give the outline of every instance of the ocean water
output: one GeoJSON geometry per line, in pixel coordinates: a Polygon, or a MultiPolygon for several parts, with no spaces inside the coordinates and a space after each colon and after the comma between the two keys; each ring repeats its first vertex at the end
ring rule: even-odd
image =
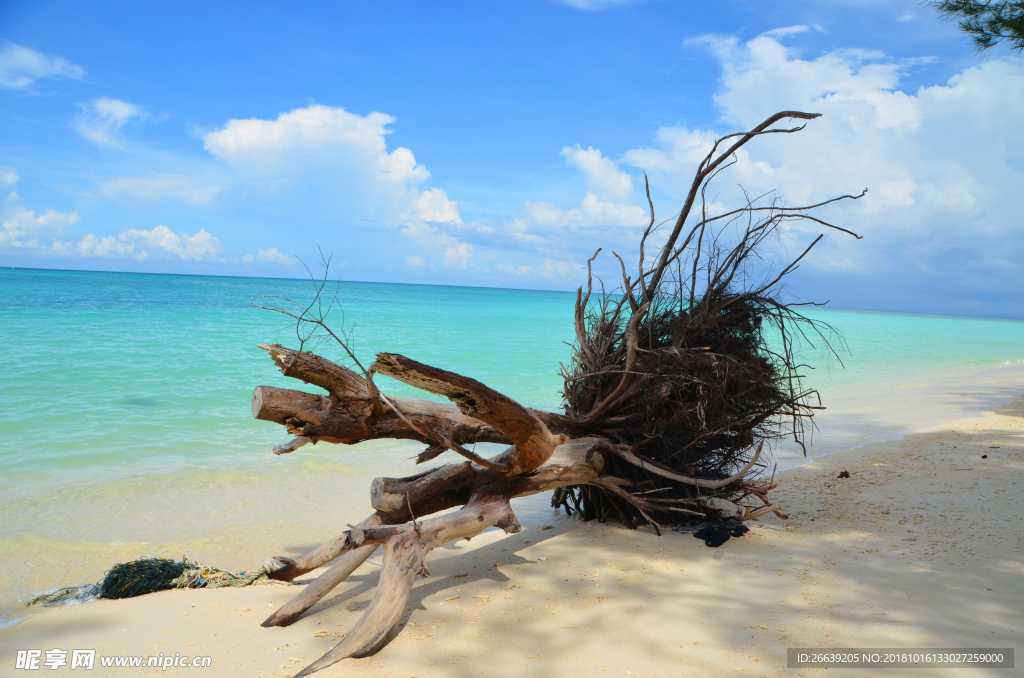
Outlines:
{"type": "MultiPolygon", "coordinates": [[[[296,344],[288,319],[251,306],[260,294],[310,299],[310,281],[4,269],[0,276],[0,566],[8,583],[0,594],[0,622],[25,615],[23,601],[41,589],[96,581],[112,563],[147,556],[187,557],[231,569],[253,568],[270,555],[298,553],[324,541],[369,514],[369,480],[378,475],[406,475],[422,470],[410,460],[422,446],[394,441],[374,441],[350,447],[323,443],[278,457],[269,450],[289,438],[281,427],[252,419],[249,401],[255,385],[309,388],[280,374],[258,343],[296,344]]],[[[810,366],[806,383],[820,391],[824,406],[807,450],[811,457],[890,439],[916,428],[997,408],[1024,391],[1024,322],[1016,321],[818,309],[812,315],[842,333],[841,363],[820,345],[804,347],[801,356],[810,366]]],[[[384,284],[342,283],[332,324],[352,331],[359,357],[367,365],[378,351],[394,352],[474,377],[532,407],[557,410],[560,402],[559,362],[569,359],[574,293],[384,284]]],[[[517,500],[516,509],[524,523],[556,520],[544,497],[517,500]]],[[[782,443],[772,453],[781,469],[805,463],[801,449],[782,443]]],[[[394,395],[425,397],[409,387],[382,377],[378,385],[394,395]]],[[[341,349],[324,344],[318,352],[340,361],[341,349]]]]}

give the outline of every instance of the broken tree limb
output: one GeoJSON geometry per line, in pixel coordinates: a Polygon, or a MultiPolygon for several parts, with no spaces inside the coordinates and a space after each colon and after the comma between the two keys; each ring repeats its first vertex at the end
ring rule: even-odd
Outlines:
{"type": "MultiPolygon", "coordinates": [[[[532,473],[513,477],[467,462],[451,464],[407,478],[377,478],[371,484],[371,504],[376,510],[382,524],[389,525],[406,523],[416,516],[425,516],[458,506],[465,505],[478,487],[492,484],[503,488],[509,497],[530,495],[564,486],[589,483],[595,480],[604,468],[606,460],[599,447],[608,442],[597,438],[577,438],[557,447],[547,461],[532,473]]],[[[501,463],[511,453],[507,450],[491,459],[501,463]]]]}
{"type": "Polygon", "coordinates": [[[280,445],[274,447],[272,451],[276,455],[288,454],[298,449],[311,442],[311,438],[303,436],[298,436],[287,443],[280,445]]]}
{"type": "Polygon", "coordinates": [[[369,391],[365,380],[356,373],[348,368],[309,352],[292,350],[276,344],[260,344],[259,347],[266,350],[285,376],[296,378],[309,384],[321,387],[333,396],[340,398],[369,398],[369,391]]]}
{"type": "MultiPolygon", "coordinates": [[[[269,386],[257,386],[253,393],[252,410],[254,418],[284,425],[294,434],[318,439],[333,443],[352,444],[366,440],[385,438],[416,440],[425,443],[432,442],[391,412],[385,412],[384,417],[373,418],[370,399],[348,399],[341,401],[325,396],[269,386]]],[[[426,428],[446,431],[446,435],[460,444],[472,444],[478,442],[511,443],[511,437],[480,421],[464,415],[453,406],[426,400],[398,398],[391,398],[392,402],[409,418],[426,428]]]]}
{"type": "Polygon", "coordinates": [[[512,439],[515,449],[509,460],[511,474],[516,475],[533,470],[543,464],[558,445],[568,440],[568,436],[551,432],[546,424],[519,403],[473,379],[426,365],[397,354],[379,353],[373,367],[376,371],[418,388],[449,398],[463,414],[484,422],[505,433],[512,439]]]}
{"type": "Polygon", "coordinates": [[[648,470],[655,474],[682,483],[689,484],[699,487],[714,489],[722,488],[734,483],[740,482],[751,468],[756,464],[760,456],[764,441],[761,441],[752,459],[738,472],[728,478],[717,480],[708,480],[689,477],[676,473],[650,460],[644,460],[633,453],[629,447],[620,445],[607,447],[608,451],[612,452],[634,465],[643,469],[648,470]]]}

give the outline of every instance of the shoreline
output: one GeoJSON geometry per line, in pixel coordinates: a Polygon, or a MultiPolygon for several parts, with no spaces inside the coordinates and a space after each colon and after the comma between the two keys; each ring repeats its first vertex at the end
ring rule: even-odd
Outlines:
{"type": "MultiPolygon", "coordinates": [[[[418,580],[399,631],[379,653],[366,659],[346,660],[317,676],[494,675],[494,670],[587,676],[602,672],[643,675],[825,675],[821,669],[785,669],[785,647],[1011,647],[1024,629],[1024,593],[1018,584],[1024,565],[1020,523],[1024,509],[1015,501],[1024,479],[1024,398],[982,417],[940,424],[895,440],[820,458],[787,472],[781,495],[791,520],[760,518],[748,534],[713,550],[691,536],[668,532],[658,539],[648,528],[632,532],[619,526],[566,521],[546,530],[533,526],[514,536],[494,532],[438,549],[429,559],[431,579],[418,580]],[[850,471],[850,479],[835,479],[839,470],[850,471]]],[[[373,593],[379,554],[290,628],[261,629],[259,622],[298,591],[295,586],[277,585],[232,589],[161,592],[133,599],[54,609],[0,630],[0,662],[13,661],[13,650],[32,647],[95,648],[99,654],[187,653],[211,656],[218,676],[290,676],[325,652],[355,621],[373,593]]],[[[190,670],[169,668],[165,675],[187,675],[190,670]]],[[[999,675],[996,670],[976,670],[972,675],[999,675]]],[[[872,675],[870,670],[846,669],[854,675],[872,675]]],[[[929,675],[959,675],[949,668],[929,675]]]]}
{"type": "MultiPolygon", "coordinates": [[[[234,570],[252,569],[271,552],[292,555],[305,551],[319,543],[323,534],[318,530],[307,530],[308,546],[294,547],[274,543],[275,532],[247,535],[250,539],[254,538],[265,545],[258,549],[240,550],[236,544],[224,544],[218,532],[204,533],[196,539],[189,539],[181,534],[168,534],[163,542],[145,541],[118,536],[109,545],[121,547],[115,557],[113,549],[97,563],[97,554],[90,554],[91,573],[77,578],[70,576],[48,581],[44,587],[21,591],[22,598],[12,607],[8,599],[0,609],[0,631],[18,625],[24,620],[41,614],[44,610],[18,608],[29,597],[64,586],[73,586],[88,583],[90,575],[93,580],[101,578],[103,573],[116,562],[124,562],[142,557],[180,557],[182,551],[191,559],[234,570]],[[170,550],[166,547],[168,543],[178,544],[170,550]]],[[[806,457],[776,459],[775,473],[788,475],[793,471],[830,457],[842,457],[871,446],[900,442],[917,433],[923,433],[952,424],[983,420],[999,408],[981,410],[966,405],[966,396],[958,394],[963,403],[953,400],[941,404],[933,397],[928,403],[930,412],[937,414],[945,407],[946,418],[891,431],[882,440],[871,440],[836,450],[814,451],[806,457]]],[[[1006,386],[1020,383],[1020,370],[1003,371],[1017,366],[1008,362],[971,367],[948,368],[942,375],[959,374],[960,380],[938,379],[942,391],[951,386],[955,390],[982,390],[972,395],[980,396],[987,405],[997,404],[1005,407],[1024,397],[1024,386],[1006,386]],[[981,386],[969,389],[962,378],[969,373],[981,386]]],[[[572,520],[559,510],[546,511],[547,501],[537,496],[515,500],[530,503],[529,509],[521,503],[516,512],[524,526],[572,520]]],[[[343,458],[332,454],[318,460],[306,458],[296,467],[292,467],[292,473],[307,471],[301,478],[307,478],[310,464],[319,468],[325,463],[335,472],[351,477],[358,467],[347,469],[348,463],[343,458]]],[[[181,485],[181,469],[166,476],[153,474],[134,477],[159,484],[181,485]]],[[[374,466],[384,475],[404,476],[421,470],[418,466],[408,470],[374,466]]],[[[356,516],[346,507],[336,506],[329,510],[342,518],[356,516]]],[[[45,501],[65,498],[65,492],[37,495],[45,501]]],[[[91,484],[84,489],[106,488],[119,481],[105,481],[91,484]]],[[[256,473],[266,475],[268,469],[257,467],[256,473]]],[[[206,475],[220,478],[213,468],[206,475]]],[[[237,527],[236,519],[231,519],[232,530],[237,527]]],[[[403,446],[400,440],[389,447],[403,446]]],[[[854,416],[863,416],[863,412],[853,412],[854,416]]],[[[246,478],[254,471],[245,471],[246,478]]],[[[64,564],[64,574],[70,568],[64,564]]],[[[272,490],[264,486],[263,491],[272,490]]],[[[493,446],[496,452],[500,446],[493,446]]]]}

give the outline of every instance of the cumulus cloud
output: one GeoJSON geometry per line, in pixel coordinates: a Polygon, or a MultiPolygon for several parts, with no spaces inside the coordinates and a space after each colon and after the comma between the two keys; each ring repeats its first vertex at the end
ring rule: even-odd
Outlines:
{"type": "Polygon", "coordinates": [[[258,261],[276,263],[283,265],[290,266],[295,264],[296,260],[293,256],[282,253],[277,248],[273,247],[268,249],[260,249],[257,255],[248,254],[244,256],[242,262],[247,263],[258,261]]]}
{"type": "Polygon", "coordinates": [[[582,172],[587,189],[576,205],[564,207],[549,201],[525,201],[513,215],[488,221],[479,220],[463,225],[459,237],[473,242],[462,242],[439,228],[425,226],[405,229],[405,233],[421,242],[433,241],[448,268],[474,268],[487,273],[494,271],[520,278],[559,283],[577,279],[585,261],[597,246],[618,246],[637,237],[636,227],[648,225],[649,215],[646,207],[635,203],[633,176],[595,147],[564,146],[560,151],[568,165],[582,172]]]}
{"type": "Polygon", "coordinates": [[[236,193],[244,193],[250,201],[265,200],[277,210],[293,201],[302,203],[288,213],[293,217],[315,207],[318,212],[307,217],[310,222],[340,221],[343,225],[400,230],[418,253],[405,259],[409,266],[439,266],[452,269],[468,269],[476,256],[476,247],[453,232],[463,227],[458,205],[441,187],[421,190],[420,185],[431,176],[409,149],[400,146],[389,150],[386,139],[395,118],[379,111],[360,115],[335,106],[313,105],[285,112],[272,119],[236,119],[203,136],[204,148],[230,171],[236,193]]]}
{"type": "Polygon", "coordinates": [[[169,198],[173,198],[194,206],[204,206],[210,204],[226,187],[222,185],[203,183],[179,174],[164,174],[138,177],[128,176],[118,176],[101,179],[98,183],[99,194],[104,197],[121,201],[131,201],[154,202],[169,198]]]}
{"type": "Polygon", "coordinates": [[[395,117],[379,112],[360,115],[338,107],[313,105],[282,113],[274,119],[232,119],[221,128],[203,135],[204,148],[221,162],[235,195],[245,195],[248,203],[284,204],[293,200],[297,205],[293,213],[317,209],[316,221],[342,217],[346,224],[399,229],[408,220],[430,221],[458,226],[461,222],[457,204],[440,188],[421,191],[419,185],[431,176],[408,149],[400,146],[389,150],[386,140],[395,117]]]}
{"type": "Polygon", "coordinates": [[[444,252],[444,262],[447,267],[465,269],[473,256],[473,245],[463,242],[461,242],[446,248],[444,252]]]}
{"type": "Polygon", "coordinates": [[[415,216],[421,220],[443,223],[461,224],[457,203],[449,199],[445,191],[439,188],[436,188],[421,192],[414,202],[415,216]]]}
{"type": "MultiPolygon", "coordinates": [[[[1014,198],[1024,192],[1024,157],[1012,149],[1024,148],[1024,128],[1011,122],[1024,118],[1024,64],[1018,59],[990,60],[961,72],[945,83],[907,91],[900,89],[907,64],[874,51],[840,49],[809,60],[783,44],[778,33],[744,41],[714,36],[700,40],[722,61],[721,85],[715,99],[728,129],[749,129],[776,111],[797,109],[823,114],[799,134],[764,137],[741,153],[729,179],[755,193],[775,189],[792,204],[806,204],[869,187],[868,197],[825,210],[828,218],[867,236],[858,243],[832,238],[807,265],[863,274],[863,285],[913,286],[919,298],[1001,295],[1007,275],[1024,276],[1020,219],[1014,198]]],[[[697,163],[706,154],[715,135],[710,131],[675,126],[659,129],[653,146],[626,151],[624,162],[648,172],[660,188],[687,187],[697,163]]]]}
{"type": "Polygon", "coordinates": [[[565,147],[560,151],[569,164],[579,167],[586,175],[589,188],[595,193],[605,199],[612,201],[624,201],[628,199],[633,190],[632,177],[621,169],[612,160],[603,156],[600,150],[589,147],[584,151],[578,144],[574,147],[565,147]]]}
{"type": "Polygon", "coordinates": [[[130,229],[122,232],[117,236],[96,236],[89,233],[78,241],[54,241],[51,250],[56,254],[62,256],[103,257],[126,257],[139,260],[160,259],[175,259],[189,261],[199,261],[212,258],[220,252],[221,245],[218,239],[202,229],[192,236],[182,232],[175,233],[166,226],[159,225],[150,230],[130,229]]]}
{"type": "Polygon", "coordinates": [[[474,258],[474,246],[452,235],[438,226],[422,221],[414,220],[406,223],[401,232],[424,256],[415,255],[406,258],[407,265],[416,267],[425,266],[428,262],[439,262],[443,267],[451,269],[467,269],[474,258]]]}
{"type": "Polygon", "coordinates": [[[375,175],[374,179],[402,185],[426,179],[430,173],[417,163],[410,149],[400,147],[388,153],[384,136],[390,132],[386,126],[396,121],[393,116],[377,112],[362,116],[337,108],[320,105],[314,105],[280,114],[276,120],[254,119],[233,119],[222,128],[203,136],[205,148],[216,157],[253,172],[273,171],[298,162],[315,169],[334,164],[349,165],[375,175]]]}
{"type": "Polygon", "coordinates": [[[582,171],[589,189],[576,207],[564,208],[549,202],[525,201],[517,216],[488,223],[480,221],[463,224],[457,204],[440,188],[408,193],[412,197],[410,206],[401,217],[402,233],[419,254],[406,257],[405,262],[409,267],[490,273],[491,269],[526,277],[559,280],[578,273],[582,265],[570,255],[549,256],[566,244],[572,249],[579,244],[579,229],[594,237],[593,229],[618,229],[646,224],[648,217],[645,209],[630,202],[634,179],[598,149],[575,146],[561,149],[566,162],[582,171]],[[510,264],[513,259],[525,259],[543,262],[510,264]]]}
{"type": "Polygon", "coordinates": [[[580,228],[614,226],[638,226],[647,224],[648,215],[644,209],[636,205],[605,202],[601,200],[592,192],[587,192],[579,204],[573,208],[564,209],[548,202],[537,202],[527,201],[523,206],[524,215],[512,220],[512,224],[518,233],[527,234],[538,229],[558,228],[562,229],[572,227],[580,228]]]}
{"type": "Polygon", "coordinates": [[[136,251],[135,246],[112,236],[98,237],[92,234],[88,234],[78,241],[54,241],[51,249],[53,253],[62,256],[101,257],[110,257],[125,256],[140,259],[146,258],[136,251]]]}
{"type": "Polygon", "coordinates": [[[46,207],[41,213],[26,208],[21,198],[14,189],[20,179],[15,170],[11,168],[0,168],[0,185],[7,192],[0,207],[0,248],[34,249],[39,247],[42,238],[52,235],[77,222],[79,217],[77,212],[64,213],[46,207]]]}
{"type": "Polygon", "coordinates": [[[183,232],[176,233],[164,225],[159,225],[150,230],[131,229],[123,232],[119,235],[119,239],[125,242],[136,242],[142,247],[147,247],[152,250],[161,251],[185,260],[193,260],[197,261],[217,254],[221,248],[219,240],[203,229],[191,236],[183,232]]]}
{"type": "Polygon", "coordinates": [[[79,104],[80,112],[73,120],[73,127],[84,138],[100,146],[115,148],[122,148],[123,142],[120,133],[121,129],[130,122],[147,117],[147,113],[139,106],[117,99],[102,97],[85,104],[79,104]]]}
{"type": "MultiPolygon", "coordinates": [[[[465,269],[476,255],[474,245],[448,231],[464,228],[457,203],[442,189],[420,187],[431,175],[407,147],[388,148],[387,137],[396,118],[378,111],[360,115],[335,106],[313,105],[284,112],[273,118],[232,119],[201,137],[213,161],[191,173],[107,177],[97,181],[97,194],[111,200],[132,202],[174,199],[196,207],[210,207],[215,201],[220,210],[235,204],[275,220],[304,222],[309,237],[326,245],[346,228],[402,230],[417,250],[417,259],[434,265],[465,269]]],[[[120,144],[116,131],[145,112],[134,105],[98,99],[77,123],[84,133],[98,143],[120,144]]],[[[273,248],[244,256],[242,262],[290,263],[292,259],[273,248]]]]}
{"type": "Polygon", "coordinates": [[[566,279],[578,279],[580,275],[585,269],[584,265],[576,261],[569,259],[558,260],[549,258],[545,258],[540,264],[525,264],[517,266],[505,264],[498,267],[500,271],[525,278],[540,278],[545,280],[562,282],[566,279]]]}
{"type": "Polygon", "coordinates": [[[580,230],[589,231],[592,237],[597,235],[597,229],[645,226],[649,217],[646,209],[630,201],[633,190],[633,178],[599,150],[592,147],[585,149],[578,146],[562,148],[561,153],[569,165],[579,168],[585,176],[588,190],[576,207],[564,208],[548,201],[525,201],[518,215],[506,221],[503,230],[519,243],[577,245],[580,230]]]}
{"type": "Polygon", "coordinates": [[[61,77],[79,80],[84,77],[85,72],[83,68],[59,56],[47,56],[31,48],[4,41],[0,47],[0,88],[27,90],[38,80],[50,77],[61,77]]]}
{"type": "MultiPolygon", "coordinates": [[[[206,261],[214,259],[220,254],[222,247],[218,239],[203,229],[192,235],[182,232],[175,232],[162,224],[148,230],[138,229],[127,229],[115,236],[87,234],[77,239],[59,239],[65,230],[79,221],[79,212],[62,212],[47,208],[39,212],[27,208],[15,188],[20,179],[14,168],[0,167],[0,189],[7,192],[0,204],[0,252],[17,250],[20,255],[75,257],[118,257],[145,260],[155,259],[189,261],[206,261]]],[[[270,261],[285,257],[273,249],[260,252],[260,258],[270,261]]]]}

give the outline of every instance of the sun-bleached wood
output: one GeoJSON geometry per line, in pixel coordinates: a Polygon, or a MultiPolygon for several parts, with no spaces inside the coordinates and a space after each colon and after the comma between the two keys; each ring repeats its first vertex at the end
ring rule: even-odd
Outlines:
{"type": "MultiPolygon", "coordinates": [[[[291,581],[298,576],[312,571],[330,562],[346,551],[346,538],[347,532],[304,554],[293,558],[282,556],[274,556],[273,560],[281,564],[281,568],[269,574],[269,578],[281,581],[291,581]]],[[[378,514],[374,513],[354,527],[359,528],[372,527],[382,524],[378,514]]]]}
{"type": "Polygon", "coordinates": [[[288,626],[329,593],[357,569],[379,548],[379,544],[373,543],[347,551],[336,560],[327,571],[312,582],[300,593],[260,624],[264,627],[288,626]]]}
{"type": "Polygon", "coordinates": [[[425,574],[424,559],[430,550],[450,541],[473,537],[492,525],[500,527],[507,533],[518,532],[521,528],[505,497],[497,488],[487,486],[479,489],[464,508],[454,513],[395,528],[396,533],[383,543],[384,556],[380,580],[371,603],[356,624],[336,647],[298,673],[295,678],[311,674],[348,657],[363,657],[373,653],[382,644],[402,617],[417,574],[425,574]]]}

